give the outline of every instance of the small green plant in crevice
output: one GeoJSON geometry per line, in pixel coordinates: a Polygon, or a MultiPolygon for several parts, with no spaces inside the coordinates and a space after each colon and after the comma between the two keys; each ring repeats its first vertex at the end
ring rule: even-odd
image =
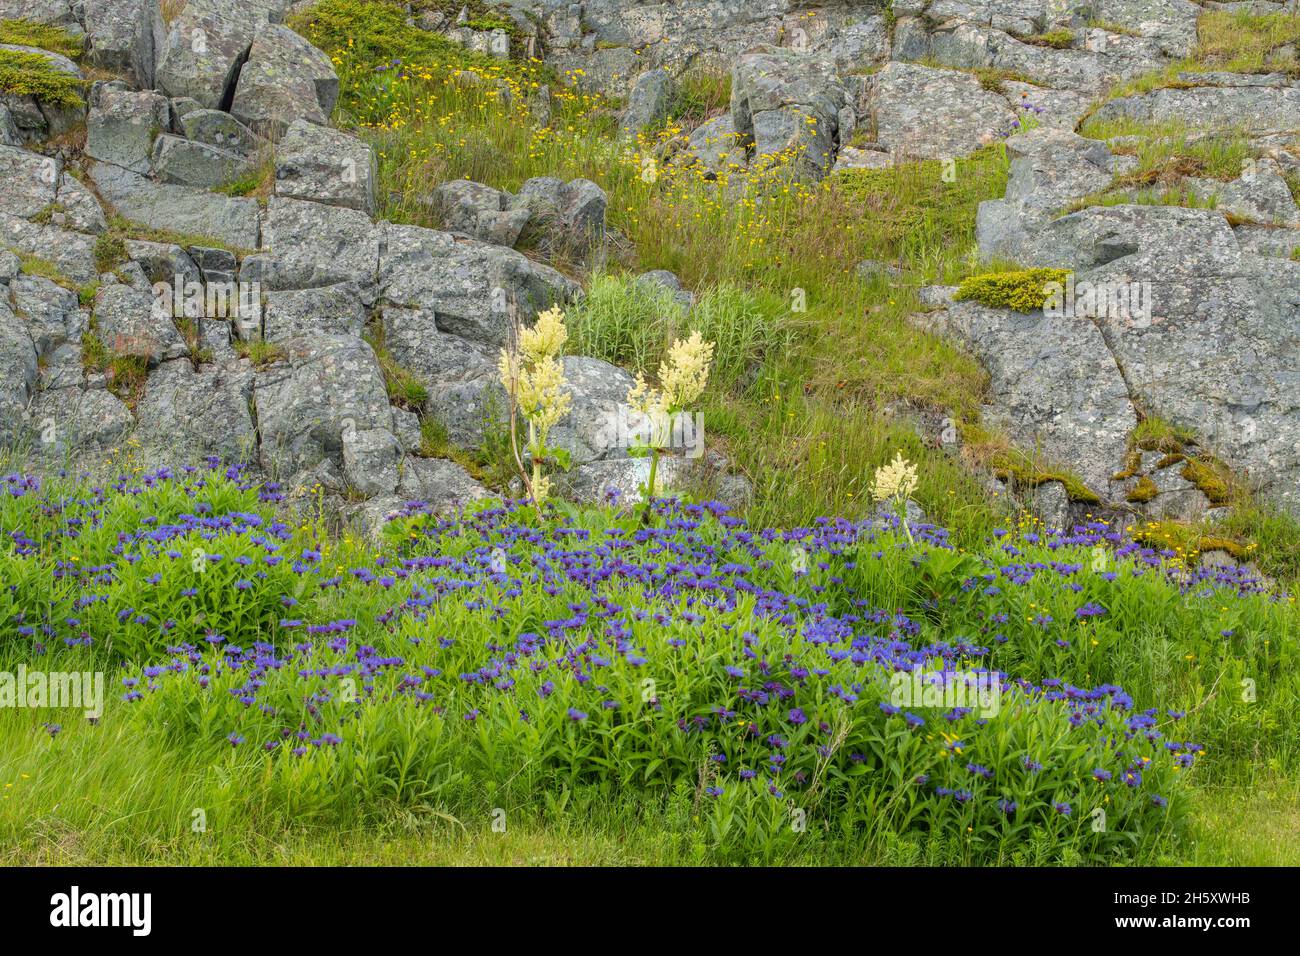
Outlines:
{"type": "Polygon", "coordinates": [[[1073,31],[1066,29],[1060,29],[1042,33],[1017,38],[1023,42],[1032,45],[1061,50],[1072,47],[1075,39],[1073,31]]]}
{"type": "Polygon", "coordinates": [[[256,368],[264,368],[283,360],[286,356],[285,350],[277,344],[262,339],[248,340],[241,339],[235,342],[234,349],[240,357],[247,358],[256,368]]]}
{"type": "Polygon", "coordinates": [[[127,355],[109,354],[104,372],[109,390],[133,411],[143,395],[148,373],[148,357],[140,355],[127,355]]]}
{"type": "Polygon", "coordinates": [[[1034,269],[989,273],[969,277],[961,283],[953,299],[975,301],[987,306],[1029,313],[1042,310],[1052,296],[1047,286],[1055,283],[1063,286],[1070,273],[1067,269],[1035,268],[1034,269]]]}
{"type": "Polygon", "coordinates": [[[1185,446],[1196,442],[1196,436],[1194,431],[1185,427],[1176,425],[1156,416],[1147,415],[1143,417],[1130,436],[1130,446],[1146,451],[1158,451],[1168,454],[1183,452],[1185,446]]]}
{"type": "Polygon", "coordinates": [[[126,263],[129,259],[124,239],[118,234],[111,232],[105,232],[97,236],[93,249],[93,255],[96,269],[100,274],[113,272],[126,263]]]}

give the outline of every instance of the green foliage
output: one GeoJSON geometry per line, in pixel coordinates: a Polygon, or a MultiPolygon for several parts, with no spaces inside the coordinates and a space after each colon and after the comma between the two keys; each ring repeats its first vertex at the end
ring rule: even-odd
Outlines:
{"type": "Polygon", "coordinates": [[[76,109],[84,105],[81,95],[82,82],[74,76],[60,72],[52,64],[49,58],[38,53],[5,49],[0,49],[0,93],[15,96],[31,96],[43,103],[53,107],[76,109]]]}
{"type": "Polygon", "coordinates": [[[972,300],[991,307],[1012,309],[1016,311],[1028,313],[1040,310],[1049,302],[1050,294],[1046,287],[1053,283],[1064,284],[1069,274],[1069,270],[1046,268],[990,273],[969,277],[962,282],[954,298],[958,300],[972,300]]]}
{"type": "Polygon", "coordinates": [[[656,284],[600,274],[592,279],[587,296],[567,315],[574,351],[642,372],[653,379],[672,342],[698,330],[705,340],[717,344],[710,383],[724,389],[734,389],[758,379],[765,363],[777,360],[790,346],[793,335],[784,303],[769,296],[750,293],[725,283],[703,293],[689,313],[674,297],[674,293],[656,284]]]}
{"type": "MultiPolygon", "coordinates": [[[[836,858],[850,848],[868,859],[962,863],[1145,862],[1192,853],[1186,823],[1207,784],[1260,760],[1288,773],[1297,758],[1294,697],[1300,677],[1295,604],[1213,585],[1185,592],[1175,562],[1160,570],[1144,555],[1042,539],[1025,527],[971,554],[887,533],[837,542],[795,535],[813,554],[806,574],[795,573],[785,539],[740,541],[707,515],[690,523],[690,536],[717,546],[716,567],[744,566],[753,583],[849,614],[861,599],[912,621],[914,645],[983,634],[988,666],[1033,683],[1051,677],[1082,687],[1120,683],[1134,703],[1071,726],[1066,702],[1012,689],[987,723],[976,712],[947,719],[921,701],[908,706],[928,720],[919,730],[880,708],[892,695],[888,668],[827,656],[822,638],[756,613],[753,604],[709,605],[615,577],[605,585],[613,602],[652,613],[624,620],[635,655],[614,654],[599,676],[613,709],[590,707],[591,689],[561,669],[516,667],[509,691],[458,677],[489,665],[504,641],[570,615],[593,594],[585,579],[557,577],[549,590],[538,585],[560,548],[598,553],[619,539],[621,563],[654,562],[666,543],[685,546],[687,535],[664,528],[645,538],[640,516],[603,512],[477,511],[458,525],[423,515],[390,525],[381,550],[348,537],[323,539],[310,519],[267,541],[274,514],[258,495],[214,473],[102,497],[56,485],[57,510],[34,495],[0,499],[0,521],[44,545],[38,554],[0,553],[0,665],[27,659],[31,648],[16,612],[38,606],[55,623],[73,616],[78,567],[115,569],[94,587],[102,599],[76,611],[77,627],[104,638],[88,648],[51,646],[43,667],[138,675],[145,664],[166,661],[165,646],[193,645],[198,659],[141,681],[139,701],[110,697],[99,723],[72,722],[54,739],[40,730],[41,713],[0,722],[0,780],[22,780],[21,801],[0,803],[0,845],[36,853],[28,821],[58,811],[64,827],[89,833],[107,812],[124,823],[96,845],[98,852],[184,854],[195,841],[173,840],[194,806],[221,808],[218,842],[255,820],[268,845],[329,842],[325,829],[382,837],[386,823],[417,812],[472,822],[499,805],[558,830],[598,801],[593,827],[638,807],[674,846],[699,844],[686,859],[717,863],[798,861],[806,837],[836,858]],[[759,732],[744,736],[711,721],[686,734],[678,726],[735,697],[736,681],[723,670],[742,628],[775,682],[805,661],[826,663],[826,682],[854,688],[854,701],[800,696],[808,722],[792,722],[783,706],[736,705],[759,732]],[[260,709],[237,700],[247,672],[218,665],[229,647],[256,643],[293,662],[258,674],[260,709]],[[353,703],[336,663],[351,660],[354,646],[403,663],[369,672],[365,693],[353,703]],[[781,799],[737,771],[766,764],[772,732],[786,737],[781,799]],[[338,731],[338,745],[262,750],[303,716],[313,731],[338,731]],[[296,626],[289,618],[351,621],[343,651],[296,626]],[[162,545],[151,534],[197,511],[212,522],[162,545]],[[1201,741],[1208,749],[1178,772],[1164,741],[1201,741]],[[1130,734],[1127,720],[1148,707],[1159,707],[1157,739],[1130,734]],[[408,570],[408,574],[370,585],[345,569],[408,570]],[[809,835],[790,837],[790,806],[808,811],[809,835]],[[409,674],[425,674],[426,705],[402,689],[409,674]],[[1246,675],[1257,684],[1258,699],[1246,704],[1231,692],[1246,675]],[[453,566],[457,593],[443,601],[434,582],[453,566]],[[1124,766],[1148,759],[1136,786],[1121,781],[1124,766]],[[1094,833],[1089,816],[1097,805],[1107,809],[1106,833],[1094,833]],[[485,573],[496,548],[506,557],[504,575],[485,573]],[[937,786],[972,791],[966,803],[935,793],[937,786]],[[642,692],[647,675],[659,685],[652,701],[642,692]],[[1087,605],[1106,609],[1099,617],[1074,613],[1087,605]],[[1109,784],[1093,779],[1097,768],[1114,771],[1109,784]],[[215,557],[194,568],[194,552],[215,557]]],[[[597,638],[610,621],[595,616],[574,639],[597,638]]]]}

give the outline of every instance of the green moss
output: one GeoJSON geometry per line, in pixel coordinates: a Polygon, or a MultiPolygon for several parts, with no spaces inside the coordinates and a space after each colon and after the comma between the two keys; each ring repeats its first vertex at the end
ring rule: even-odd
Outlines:
{"type": "Polygon", "coordinates": [[[1222,505],[1228,503],[1231,497],[1231,482],[1229,474],[1224,466],[1210,458],[1200,458],[1188,459],[1180,473],[1183,478],[1197,487],[1213,505],[1222,505]]]}
{"type": "Polygon", "coordinates": [[[1134,540],[1151,547],[1180,551],[1189,559],[1209,551],[1224,551],[1240,562],[1252,556],[1253,547],[1236,540],[1218,535],[1206,535],[1198,526],[1172,521],[1147,523],[1133,530],[1134,540]]]}
{"type": "Polygon", "coordinates": [[[1126,500],[1131,503],[1147,503],[1159,495],[1159,489],[1150,478],[1143,476],[1138,481],[1133,490],[1127,495],[1126,500]]]}
{"type": "Polygon", "coordinates": [[[41,103],[60,108],[77,109],[84,105],[81,95],[82,81],[73,76],[58,71],[48,58],[37,53],[0,49],[0,93],[17,96],[33,96],[41,103]]]}
{"type": "Polygon", "coordinates": [[[1179,453],[1171,453],[1163,456],[1155,465],[1155,470],[1162,470],[1187,460],[1186,455],[1179,453]]]}
{"type": "Polygon", "coordinates": [[[35,47],[57,53],[70,58],[78,58],[84,50],[84,40],[59,27],[23,19],[0,20],[0,43],[35,47]]]}
{"type": "Polygon", "coordinates": [[[958,300],[974,300],[990,307],[1007,308],[1026,313],[1042,310],[1050,298],[1046,286],[1051,283],[1064,284],[1069,274],[1068,270],[1044,268],[1026,270],[991,273],[969,277],[962,282],[954,298],[958,300]]]}
{"type": "Polygon", "coordinates": [[[1113,475],[1113,480],[1120,481],[1130,478],[1137,474],[1141,468],[1141,453],[1137,448],[1130,447],[1125,457],[1124,467],[1113,475]]]}

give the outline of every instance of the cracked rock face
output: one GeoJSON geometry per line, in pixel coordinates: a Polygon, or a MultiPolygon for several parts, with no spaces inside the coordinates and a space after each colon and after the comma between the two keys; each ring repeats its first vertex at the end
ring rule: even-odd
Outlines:
{"type": "MultiPolygon", "coordinates": [[[[962,302],[929,319],[965,340],[991,371],[995,404],[1019,443],[1032,436],[1055,458],[1077,470],[1095,490],[1102,491],[1123,460],[1124,437],[1138,415],[1155,416],[1196,432],[1201,444],[1267,494],[1295,506],[1300,466],[1300,263],[1266,256],[1240,238],[1219,210],[1140,205],[1093,207],[1054,219],[1047,211],[1095,190],[1111,160],[1086,141],[1040,130],[1009,144],[1016,156],[1006,197],[981,208],[979,238],[985,256],[1009,255],[1027,265],[1073,270],[1074,315],[1030,317],[962,302]],[[1077,294],[1096,289],[1093,300],[1077,294]],[[1092,428],[1099,415],[1107,427],[1092,428]]],[[[1235,187],[1270,196],[1270,168],[1235,187]]],[[[1293,201],[1268,208],[1290,218],[1293,201]]]]}
{"type": "MultiPolygon", "coordinates": [[[[606,224],[607,196],[594,181],[534,177],[512,194],[465,180],[431,184],[415,199],[440,216],[440,230],[376,221],[382,207],[374,149],[358,136],[329,126],[339,84],[330,59],[282,25],[295,0],[190,0],[166,26],[156,0],[0,0],[0,19],[26,17],[86,35],[85,65],[120,77],[88,86],[85,109],[55,109],[30,97],[0,96],[0,445],[34,441],[37,454],[95,458],[130,434],[157,464],[212,455],[254,461],[265,474],[372,499],[353,511],[374,530],[414,500],[439,513],[487,493],[460,465],[414,457],[430,419],[455,446],[477,450],[507,416],[495,363],[516,322],[581,296],[579,285],[544,262],[599,256],[619,241],[606,224]],[[112,354],[142,360],[146,377],[127,403],[111,392],[105,370],[85,367],[91,332],[112,354]],[[428,392],[419,414],[391,405],[380,359],[396,362],[428,392]],[[249,290],[252,316],[208,316],[205,303],[219,290],[249,290]],[[141,230],[100,274],[111,212],[141,230]],[[85,170],[43,142],[86,124],[85,170]],[[198,307],[156,308],[157,283],[197,295],[198,307]],[[31,256],[52,262],[70,289],[28,272],[31,256]]],[[[916,321],[964,343],[990,373],[985,416],[1018,444],[1072,470],[1109,503],[1157,492],[1146,513],[1194,519],[1209,503],[1175,465],[1145,459],[1133,469],[1129,434],[1145,415],[1194,430],[1198,443],[1271,495],[1300,506],[1297,353],[1300,213],[1287,180],[1299,173],[1300,82],[1286,73],[1181,72],[1174,83],[1096,104],[1112,84],[1168,67],[1192,55],[1203,5],[1185,0],[893,0],[888,15],[878,3],[741,0],[512,0],[522,35],[557,71],[576,70],[581,86],[628,99],[623,126],[650,129],[669,115],[688,70],[732,75],[730,103],[669,146],[664,159],[716,178],[798,153],[801,174],[810,180],[913,158],[949,160],[1003,142],[1011,163],[1005,196],[981,204],[975,231],[979,256],[1073,270],[1071,309],[1024,314],[951,299],[950,290],[925,291],[933,310],[916,321]],[[1183,176],[1178,186],[1210,209],[1108,203],[1065,214],[1139,165],[1122,138],[1103,143],[1076,133],[1082,119],[1184,124],[1195,135],[1246,128],[1261,157],[1233,179],[1183,176]]],[[[552,439],[573,456],[569,493],[595,501],[610,487],[635,496],[646,463],[609,438],[610,422],[632,381],[626,372],[592,358],[565,358],[574,407],[552,439]]],[[[747,490],[712,462],[668,462],[663,477],[684,483],[702,475],[739,501],[747,490]]],[[[500,38],[423,9],[416,20],[490,55],[500,38]]],[[[1057,482],[1033,490],[1032,505],[1063,524],[1073,508],[1057,482]]],[[[670,273],[642,277],[668,287],[685,311],[694,299],[670,273]]],[[[859,273],[868,281],[892,281],[887,267],[866,262],[859,273]]],[[[82,77],[75,62],[38,50],[56,70],[82,77]]],[[[1275,13],[1272,0],[1253,0],[1234,9],[1275,13]]]]}

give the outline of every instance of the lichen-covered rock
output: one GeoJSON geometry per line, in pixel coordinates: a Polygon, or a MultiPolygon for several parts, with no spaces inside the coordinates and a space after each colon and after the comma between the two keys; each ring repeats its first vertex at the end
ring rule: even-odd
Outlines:
{"type": "Polygon", "coordinates": [[[21,146],[24,141],[10,108],[0,101],[0,145],[13,146],[21,146]]]}
{"type": "Polygon", "coordinates": [[[172,105],[176,125],[185,138],[222,149],[246,155],[255,149],[258,141],[254,133],[228,113],[220,110],[197,108],[179,112],[175,100],[172,105]]]}
{"type": "Polygon", "coordinates": [[[202,274],[190,255],[180,245],[139,240],[125,240],[126,253],[132,261],[139,264],[151,284],[164,283],[174,288],[179,285],[183,289],[187,283],[202,283],[202,274]]]}
{"type": "MultiPolygon", "coordinates": [[[[0,93],[0,105],[4,108],[20,142],[34,143],[65,135],[81,124],[85,116],[83,105],[56,103],[34,95],[20,95],[16,93],[0,93]]],[[[85,77],[79,68],[69,57],[33,46],[0,43],[0,50],[42,58],[53,72],[81,81],[85,77]]]]}
{"type": "Polygon", "coordinates": [[[400,479],[399,466],[402,456],[402,446],[390,430],[381,428],[359,430],[353,427],[344,429],[342,441],[343,472],[352,489],[367,497],[390,494],[397,488],[400,479]]]}
{"type": "Polygon", "coordinates": [[[133,92],[119,83],[98,85],[91,99],[87,123],[86,154],[95,159],[141,174],[150,172],[150,158],[155,138],[170,128],[170,107],[165,97],[151,91],[133,92]]]}
{"type": "Polygon", "coordinates": [[[526,245],[535,246],[545,253],[567,250],[583,252],[604,241],[608,198],[604,190],[590,180],[578,179],[567,182],[551,177],[538,177],[526,181],[515,195],[508,198],[506,207],[511,210],[528,210],[530,217],[520,241],[526,245]]]}
{"type": "Polygon", "coordinates": [[[26,411],[37,386],[38,376],[37,353],[27,329],[10,307],[6,296],[0,296],[0,444],[10,446],[16,443],[22,434],[26,411]]]}
{"type": "Polygon", "coordinates": [[[153,88],[158,47],[162,46],[166,35],[162,21],[160,5],[156,0],[83,0],[86,34],[88,43],[86,61],[99,68],[127,76],[134,86],[144,89],[153,88]]]}
{"type": "Polygon", "coordinates": [[[338,97],[339,81],[328,56],[287,27],[271,25],[259,29],[249,51],[247,62],[241,67],[230,112],[253,130],[278,141],[295,119],[320,124],[326,123],[338,97]]]}
{"type": "Polygon", "coordinates": [[[299,119],[292,122],[281,140],[275,156],[276,195],[353,208],[373,216],[375,210],[376,159],[370,145],[350,134],[299,119]]]}
{"type": "Polygon", "coordinates": [[[622,128],[627,133],[633,135],[666,119],[672,107],[676,91],[676,83],[671,73],[663,68],[656,68],[644,72],[636,78],[621,119],[622,128]]]}
{"type": "Polygon", "coordinates": [[[744,143],[744,137],[737,133],[731,113],[705,121],[688,136],[687,153],[713,176],[723,172],[744,170],[748,165],[748,158],[744,143]]]}
{"type": "Polygon", "coordinates": [[[214,455],[226,461],[245,462],[256,456],[257,438],[251,407],[254,376],[249,369],[208,366],[196,371],[187,358],[164,363],[151,373],[137,409],[139,425],[137,433],[143,447],[153,460],[196,462],[214,455]]]}
{"type": "Polygon", "coordinates": [[[82,308],[77,294],[43,277],[20,275],[9,282],[9,301],[24,324],[35,348],[39,361],[44,363],[60,345],[79,342],[87,324],[87,314],[82,308]]]}
{"type": "Polygon", "coordinates": [[[9,215],[27,219],[37,216],[55,203],[63,165],[55,158],[44,156],[15,146],[0,146],[0,208],[9,215]]]}
{"type": "Polygon", "coordinates": [[[838,77],[832,61],[822,57],[782,49],[767,48],[740,56],[733,70],[731,113],[735,132],[752,144],[756,158],[768,157],[772,161],[788,159],[817,174],[823,174],[831,169],[838,144],[840,110],[850,105],[848,95],[838,77]]]}
{"type": "Polygon", "coordinates": [[[151,158],[151,165],[156,177],[165,182],[207,189],[229,184],[250,172],[253,168],[246,156],[211,145],[164,133],[155,140],[151,158]]]}
{"type": "Polygon", "coordinates": [[[117,355],[143,357],[153,364],[185,356],[188,350],[170,315],[158,307],[158,301],[147,293],[123,284],[113,284],[100,289],[94,302],[93,319],[97,335],[109,351],[117,355]]]}
{"type": "Polygon", "coordinates": [[[379,262],[379,278],[385,300],[390,304],[434,313],[439,329],[495,348],[507,343],[514,315],[522,322],[551,306],[569,301],[580,291],[578,286],[555,270],[535,262],[510,249],[466,239],[459,240],[446,233],[410,226],[389,225],[384,232],[384,250],[379,262]]]}
{"type": "Polygon", "coordinates": [[[315,333],[335,334],[360,337],[367,319],[360,289],[353,283],[340,283],[332,285],[286,291],[273,291],[266,294],[264,313],[264,336],[267,341],[276,343],[315,333]]]}
{"type": "Polygon", "coordinates": [[[227,103],[255,37],[267,26],[268,18],[264,6],[239,0],[189,0],[170,26],[158,56],[156,78],[157,88],[170,97],[189,97],[208,109],[220,109],[227,103]]]}
{"type": "Polygon", "coordinates": [[[266,473],[285,476],[313,467],[326,458],[341,460],[344,430],[363,431],[376,428],[391,429],[392,418],[383,376],[372,348],[360,338],[335,334],[311,334],[284,342],[285,360],[256,374],[254,398],[260,439],[260,462],[266,473]]]}
{"type": "Polygon", "coordinates": [[[916,318],[923,328],[958,338],[979,358],[990,376],[989,397],[993,407],[986,409],[986,418],[1003,427],[1018,448],[1035,450],[1052,466],[1065,465],[1074,469],[1092,490],[1103,489],[1123,458],[1130,433],[1138,424],[1125,381],[1099,329],[1090,322],[1073,317],[1052,317],[1040,313],[1024,314],[963,301],[916,318]]]}
{"type": "Polygon", "coordinates": [[[55,226],[30,222],[0,209],[0,246],[53,263],[62,275],[71,281],[88,284],[97,278],[94,251],[95,240],[93,236],[55,226]]]}
{"type": "Polygon", "coordinates": [[[267,289],[293,289],[352,282],[363,288],[374,286],[379,266],[381,229],[364,212],[337,206],[277,196],[269,200],[263,233],[264,255],[260,257],[263,287],[267,289]]]}
{"type": "Polygon", "coordinates": [[[1216,85],[1160,88],[1107,101],[1094,113],[1097,121],[1127,120],[1156,124],[1181,123],[1191,128],[1227,130],[1249,129],[1256,136],[1300,128],[1300,82],[1277,74],[1269,85],[1229,86],[1216,85]]]}
{"type": "Polygon", "coordinates": [[[90,175],[101,194],[124,217],[149,228],[199,236],[209,236],[232,247],[246,249],[259,247],[259,221],[260,209],[256,199],[229,196],[175,184],[156,182],[111,164],[101,163],[91,168],[90,175]]]}
{"type": "Polygon", "coordinates": [[[34,401],[31,413],[32,439],[31,447],[38,455],[51,461],[61,461],[68,456],[109,448],[120,443],[134,426],[135,421],[128,407],[108,390],[69,387],[41,392],[34,401]]]}
{"type": "Polygon", "coordinates": [[[469,180],[454,180],[438,185],[429,200],[441,217],[444,229],[490,243],[512,247],[518,242],[531,217],[528,208],[508,209],[509,194],[469,180]]]}
{"type": "Polygon", "coordinates": [[[473,502],[491,497],[490,492],[459,465],[448,460],[407,457],[403,462],[401,481],[396,494],[380,496],[353,508],[350,514],[364,533],[375,538],[381,536],[384,528],[392,519],[418,514],[454,514],[473,502]]]}
{"type": "Polygon", "coordinates": [[[977,217],[976,236],[980,254],[986,258],[1001,256],[1014,259],[1029,235],[1063,210],[1073,201],[1103,190],[1109,186],[1115,174],[1114,159],[1105,144],[1079,136],[1073,132],[1047,127],[1039,128],[1010,137],[1005,143],[1011,163],[1005,198],[981,202],[977,217]]]}
{"type": "Polygon", "coordinates": [[[1005,98],[982,87],[977,78],[966,73],[892,61],[873,77],[873,106],[879,144],[897,155],[924,158],[952,158],[968,154],[997,140],[1000,135],[1011,130],[1015,115],[1005,98]]]}

